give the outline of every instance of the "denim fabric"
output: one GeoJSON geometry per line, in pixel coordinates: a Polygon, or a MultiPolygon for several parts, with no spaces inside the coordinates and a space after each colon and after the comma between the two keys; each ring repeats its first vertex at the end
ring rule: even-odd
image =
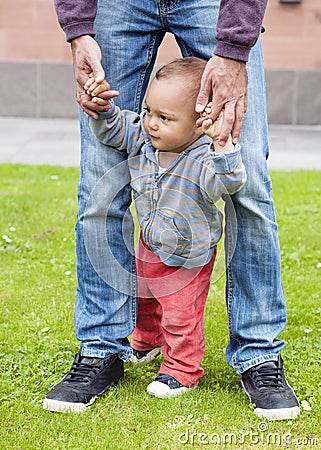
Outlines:
{"type": "MultiPolygon", "coordinates": [[[[131,275],[134,268],[132,223],[128,210],[130,195],[128,185],[129,177],[124,154],[103,146],[93,138],[88,125],[88,119],[81,112],[81,171],[79,185],[79,213],[76,227],[78,286],[75,314],[76,335],[81,342],[82,354],[89,356],[103,356],[109,352],[118,353],[125,361],[130,353],[127,337],[135,325],[135,277],[131,275]]],[[[248,67],[249,104],[240,142],[243,149],[242,154],[249,178],[243,189],[232,197],[238,221],[237,230],[237,242],[233,258],[228,239],[226,245],[228,256],[227,304],[229,316],[230,343],[227,348],[227,362],[241,373],[261,361],[276,359],[276,354],[285,344],[276,338],[285,326],[286,319],[285,304],[281,280],[279,250],[273,202],[271,196],[271,182],[268,174],[266,160],[268,152],[264,77],[260,42],[251,51],[248,67]]],[[[184,56],[211,57],[215,43],[214,37],[219,8],[219,0],[174,0],[170,1],[148,0],[120,2],[100,0],[95,25],[97,40],[101,46],[106,77],[112,87],[120,91],[120,96],[115,100],[119,106],[139,112],[158,49],[166,31],[174,33],[184,56]]],[[[227,237],[236,231],[234,224],[227,224],[227,237]]]]}

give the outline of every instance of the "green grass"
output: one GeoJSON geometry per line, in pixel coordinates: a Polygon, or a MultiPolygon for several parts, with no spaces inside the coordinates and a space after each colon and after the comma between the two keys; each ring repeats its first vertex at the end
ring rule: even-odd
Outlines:
{"type": "Polygon", "coordinates": [[[298,421],[266,422],[256,417],[240,385],[238,375],[226,364],[224,350],[228,340],[223,277],[212,285],[206,310],[206,329],[207,351],[203,364],[205,372],[198,389],[182,397],[163,401],[151,397],[145,392],[146,386],[153,378],[158,368],[158,361],[143,367],[131,367],[128,363],[122,385],[111,389],[83,415],[53,414],[42,409],[42,401],[48,390],[69,368],[78,347],[73,331],[73,312],[76,281],[75,270],[74,226],[76,210],[77,169],[69,168],[14,165],[0,165],[0,188],[1,204],[0,227],[0,324],[0,447],[6,449],[71,449],[75,450],[120,449],[240,448],[248,449],[285,448],[321,448],[320,420],[321,410],[321,323],[320,319],[321,233],[320,218],[321,172],[272,172],[282,252],[283,278],[288,308],[288,325],[281,337],[288,342],[283,354],[288,379],[301,400],[309,403],[311,410],[303,410],[298,421]]]}

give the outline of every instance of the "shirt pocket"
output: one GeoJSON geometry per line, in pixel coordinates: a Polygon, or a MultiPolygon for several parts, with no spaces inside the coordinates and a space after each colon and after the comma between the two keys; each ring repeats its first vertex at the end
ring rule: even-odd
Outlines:
{"type": "MultiPolygon", "coordinates": [[[[150,243],[146,242],[153,251],[161,250],[166,253],[171,254],[182,255],[185,251],[189,244],[190,240],[189,238],[185,236],[185,229],[189,229],[188,221],[183,218],[177,222],[182,222],[182,228],[179,228],[174,218],[160,210],[156,210],[150,230],[149,237],[150,243]]],[[[174,210],[172,214],[175,214],[174,210]]]]}

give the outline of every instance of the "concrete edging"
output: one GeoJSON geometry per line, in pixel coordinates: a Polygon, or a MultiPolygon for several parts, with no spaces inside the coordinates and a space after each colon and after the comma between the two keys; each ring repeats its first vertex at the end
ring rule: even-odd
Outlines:
{"type": "MultiPolygon", "coordinates": [[[[71,63],[29,62],[9,62],[0,62],[0,116],[15,117],[44,118],[77,118],[77,108],[75,100],[75,84],[71,63]]],[[[266,70],[268,120],[270,124],[307,125],[321,125],[321,70],[266,70]]]]}

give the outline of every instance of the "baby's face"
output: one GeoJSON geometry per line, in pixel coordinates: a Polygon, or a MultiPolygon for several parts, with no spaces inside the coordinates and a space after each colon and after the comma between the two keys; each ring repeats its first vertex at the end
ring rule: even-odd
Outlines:
{"type": "Polygon", "coordinates": [[[154,79],[151,83],[146,95],[145,104],[146,115],[144,121],[144,127],[151,140],[154,147],[161,151],[165,151],[178,153],[182,151],[195,141],[200,134],[196,126],[197,115],[194,110],[195,104],[195,100],[188,95],[188,91],[181,78],[175,78],[171,79],[154,79]]]}

